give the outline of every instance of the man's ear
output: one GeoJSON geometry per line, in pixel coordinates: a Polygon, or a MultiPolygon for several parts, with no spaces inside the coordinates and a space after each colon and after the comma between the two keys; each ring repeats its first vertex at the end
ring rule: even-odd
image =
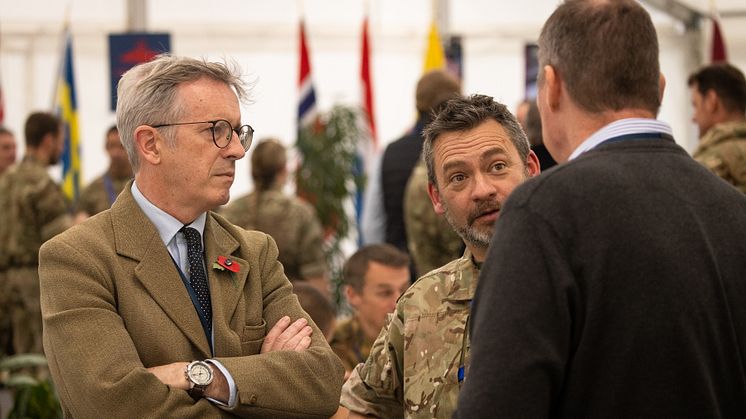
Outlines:
{"type": "Polygon", "coordinates": [[[659,75],[659,101],[662,103],[666,86],[666,79],[662,72],[659,75]]]}
{"type": "Polygon", "coordinates": [[[442,203],[439,190],[436,186],[429,182],[428,183],[428,194],[429,196],[436,214],[442,214],[446,211],[442,203]]]}
{"type": "Polygon", "coordinates": [[[705,109],[709,114],[713,114],[717,112],[720,105],[720,99],[717,93],[714,89],[708,89],[703,96],[703,101],[705,109]]]}
{"type": "Polygon", "coordinates": [[[537,156],[533,150],[529,150],[529,153],[527,157],[526,169],[528,177],[534,177],[541,173],[540,162],[537,156]]]}
{"type": "Polygon", "coordinates": [[[543,69],[543,77],[545,96],[543,99],[548,109],[555,110],[559,107],[561,92],[562,94],[562,83],[559,76],[554,68],[550,65],[545,65],[543,69]]]}
{"type": "Polygon", "coordinates": [[[360,297],[358,293],[349,285],[345,285],[344,288],[344,294],[347,301],[353,308],[355,308],[359,305],[360,301],[360,297]]]}
{"type": "Polygon", "coordinates": [[[134,134],[134,139],[136,151],[140,158],[154,165],[159,164],[161,159],[161,149],[162,143],[161,138],[155,128],[145,125],[141,125],[136,128],[134,134]]]}

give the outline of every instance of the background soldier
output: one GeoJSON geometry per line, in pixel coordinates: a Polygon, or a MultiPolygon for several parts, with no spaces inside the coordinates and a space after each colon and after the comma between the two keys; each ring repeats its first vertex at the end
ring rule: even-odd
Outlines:
{"type": "Polygon", "coordinates": [[[338,324],[333,338],[330,344],[333,350],[342,361],[348,375],[356,365],[365,361],[369,355],[371,346],[383,327],[387,313],[393,312],[398,298],[410,286],[409,256],[388,244],[374,244],[362,247],[349,258],[343,269],[344,294],[354,313],[351,318],[338,324]]]}
{"type": "Polygon", "coordinates": [[[307,203],[295,197],[286,195],[282,190],[288,177],[286,150],[280,142],[274,139],[267,139],[260,142],[253,151],[251,158],[251,173],[254,184],[254,191],[237,199],[221,210],[221,214],[231,222],[246,229],[257,230],[267,233],[276,241],[280,253],[279,259],[285,269],[285,273],[291,281],[304,280],[318,289],[326,296],[330,296],[327,265],[323,249],[323,230],[313,208],[307,203]]]}
{"type": "Polygon", "coordinates": [[[133,176],[132,169],[125,150],[121,142],[116,125],[109,127],[106,135],[105,148],[110,160],[110,165],[106,172],[88,185],[81,194],[76,205],[76,210],[78,217],[85,218],[96,214],[109,208],[113,203],[126,184],[133,176]]]}
{"type": "Polygon", "coordinates": [[[691,75],[688,81],[690,87],[694,112],[693,121],[698,125],[701,137],[699,146],[693,155],[695,159],[704,165],[711,171],[746,194],[746,80],[743,73],[738,68],[726,63],[707,65],[691,75]]]}
{"type": "Polygon", "coordinates": [[[37,112],[30,115],[25,124],[26,153],[20,164],[12,167],[0,178],[0,212],[5,220],[0,225],[0,277],[4,278],[1,292],[8,298],[1,314],[11,320],[12,353],[42,353],[42,325],[39,298],[39,279],[37,270],[39,249],[45,241],[68,228],[72,224],[68,203],[59,185],[54,182],[47,172],[47,168],[58,163],[63,150],[64,142],[59,119],[48,113],[37,112]]]}
{"type": "Polygon", "coordinates": [[[12,132],[3,126],[0,126],[0,175],[4,173],[16,160],[16,141],[12,132]]]}
{"type": "Polygon", "coordinates": [[[415,167],[406,186],[404,201],[404,214],[408,248],[414,262],[417,278],[459,257],[464,253],[464,244],[462,239],[450,226],[445,218],[434,211],[427,189],[428,182],[427,169],[424,161],[420,160],[415,167]]]}

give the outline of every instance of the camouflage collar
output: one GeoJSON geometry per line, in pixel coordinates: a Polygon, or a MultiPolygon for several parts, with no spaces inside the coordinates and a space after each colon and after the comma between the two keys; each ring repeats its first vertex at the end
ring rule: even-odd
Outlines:
{"type": "Polygon", "coordinates": [[[702,136],[697,152],[699,152],[709,147],[725,141],[740,138],[746,139],[746,120],[740,121],[717,124],[708,131],[702,136]]]}

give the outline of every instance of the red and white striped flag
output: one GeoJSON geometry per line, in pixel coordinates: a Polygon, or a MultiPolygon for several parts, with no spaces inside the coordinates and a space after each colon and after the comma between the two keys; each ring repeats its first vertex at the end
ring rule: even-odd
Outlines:
{"type": "Polygon", "coordinates": [[[299,48],[300,52],[299,92],[298,119],[298,130],[302,127],[307,126],[316,119],[316,101],[315,92],[311,76],[311,65],[306,41],[304,21],[300,20],[300,44],[299,48]]]}

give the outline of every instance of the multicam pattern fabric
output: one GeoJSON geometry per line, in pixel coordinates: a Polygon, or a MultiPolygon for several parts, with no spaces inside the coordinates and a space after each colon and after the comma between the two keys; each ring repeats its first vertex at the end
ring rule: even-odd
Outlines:
{"type": "Polygon", "coordinates": [[[470,306],[476,288],[479,271],[468,250],[462,257],[422,277],[400,297],[395,313],[390,315],[383,330],[374,343],[366,363],[357,366],[342,390],[341,404],[354,412],[386,418],[437,418],[450,417],[455,410],[459,391],[464,379],[468,379],[469,357],[468,321],[470,306]]]}
{"type": "Polygon", "coordinates": [[[114,200],[122,191],[131,178],[119,178],[109,177],[111,186],[111,191],[108,190],[105,182],[106,175],[102,175],[90,183],[81,193],[76,204],[76,212],[84,212],[91,216],[110,208],[114,200]]]}
{"type": "Polygon", "coordinates": [[[361,327],[357,315],[352,317],[338,324],[330,345],[335,354],[341,359],[346,371],[350,371],[360,363],[365,362],[369,355],[373,342],[374,341],[366,339],[365,335],[361,327]]]}
{"type": "Polygon", "coordinates": [[[221,210],[220,214],[234,224],[249,230],[258,230],[268,234],[275,240],[279,249],[279,259],[285,270],[285,274],[291,281],[320,276],[327,272],[327,265],[323,249],[323,230],[313,209],[309,204],[297,198],[283,194],[280,190],[268,190],[259,192],[255,191],[236,200],[221,210]]]}
{"type": "Polygon", "coordinates": [[[405,192],[404,201],[404,214],[408,248],[416,267],[417,275],[421,276],[459,257],[464,252],[464,244],[462,240],[447,222],[444,216],[436,214],[427,192],[428,183],[427,170],[424,161],[420,160],[410,176],[405,192]]]}
{"type": "Polygon", "coordinates": [[[0,179],[0,206],[5,222],[0,223],[0,268],[18,266],[36,266],[38,259],[38,251],[43,242],[63,231],[71,225],[68,203],[59,185],[54,182],[47,172],[45,166],[32,157],[26,156],[20,164],[9,169],[0,179]]]}
{"type": "Polygon", "coordinates": [[[9,169],[0,179],[0,210],[4,220],[0,226],[0,292],[4,294],[0,310],[0,317],[5,318],[4,336],[0,341],[6,341],[12,333],[15,353],[42,352],[41,334],[42,330],[39,296],[39,281],[37,269],[39,249],[44,242],[72,225],[68,204],[60,187],[50,177],[44,165],[28,155],[17,165],[9,169]]]}
{"type": "Polygon", "coordinates": [[[715,174],[734,186],[742,192],[746,194],[746,121],[719,124],[710,129],[700,140],[699,146],[693,155],[695,159],[715,174]]]}

